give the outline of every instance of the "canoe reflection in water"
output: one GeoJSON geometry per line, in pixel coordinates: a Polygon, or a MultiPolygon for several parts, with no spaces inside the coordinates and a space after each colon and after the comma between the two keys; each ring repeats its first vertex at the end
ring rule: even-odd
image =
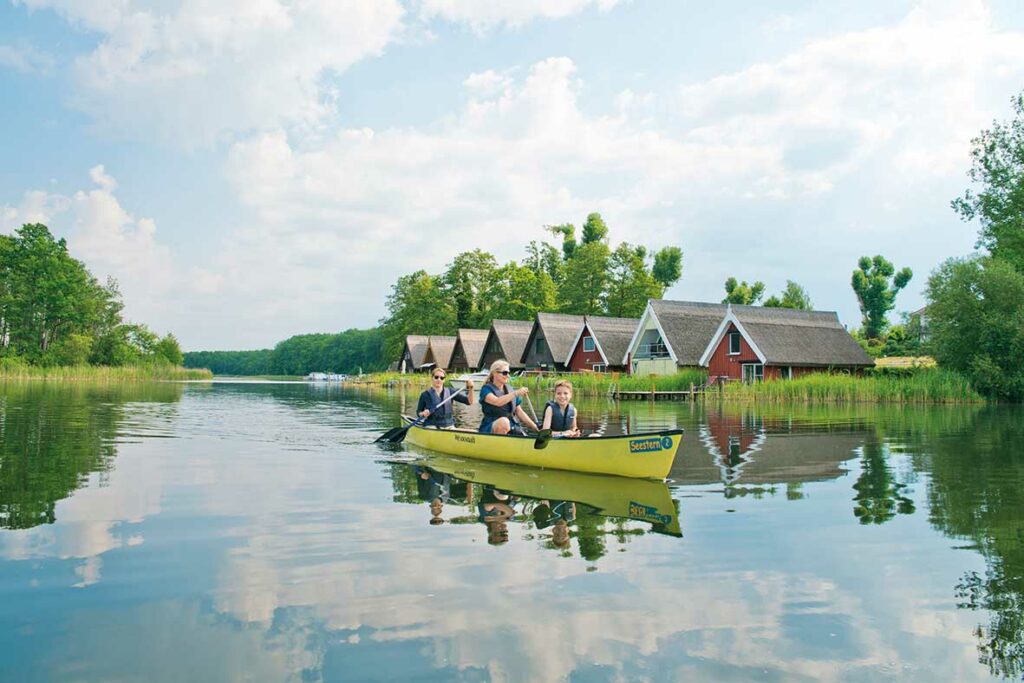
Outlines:
{"type": "Polygon", "coordinates": [[[653,533],[679,537],[681,533],[676,505],[667,486],[663,482],[510,465],[423,452],[424,456],[410,467],[416,478],[417,498],[430,506],[431,524],[484,524],[488,543],[499,547],[510,540],[510,525],[517,524],[526,529],[535,528],[539,539],[552,549],[568,552],[573,538],[577,538],[581,556],[591,560],[604,554],[604,536],[613,535],[624,542],[625,537],[653,533]],[[645,522],[650,528],[626,528],[630,520],[645,522]],[[465,512],[445,515],[453,506],[465,512]],[[614,528],[605,530],[605,525],[611,519],[614,528]]]}

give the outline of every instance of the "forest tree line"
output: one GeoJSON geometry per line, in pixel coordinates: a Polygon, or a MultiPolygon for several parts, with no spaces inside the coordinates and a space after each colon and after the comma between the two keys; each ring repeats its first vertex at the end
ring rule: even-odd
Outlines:
{"type": "Polygon", "coordinates": [[[144,325],[125,321],[122,315],[123,305],[116,281],[109,279],[102,284],[89,272],[83,263],[71,256],[64,239],[55,239],[46,225],[36,223],[24,225],[12,235],[0,235],[0,361],[55,366],[88,364],[114,366],[142,363],[182,364],[183,356],[176,338],[169,333],[161,337],[144,325]]]}

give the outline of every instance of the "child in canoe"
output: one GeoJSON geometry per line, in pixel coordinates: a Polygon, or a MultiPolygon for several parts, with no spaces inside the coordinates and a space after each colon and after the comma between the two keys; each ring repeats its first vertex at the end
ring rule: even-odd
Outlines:
{"type": "Polygon", "coordinates": [[[565,437],[572,438],[579,437],[581,433],[577,424],[575,406],[571,403],[572,393],[572,383],[566,380],[560,380],[554,385],[555,400],[547,402],[544,411],[542,429],[551,429],[552,437],[565,437]]]}

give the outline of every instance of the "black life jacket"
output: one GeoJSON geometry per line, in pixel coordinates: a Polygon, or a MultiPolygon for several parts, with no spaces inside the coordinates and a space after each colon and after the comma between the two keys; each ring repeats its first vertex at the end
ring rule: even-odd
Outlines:
{"type": "MultiPolygon", "coordinates": [[[[514,400],[502,406],[494,406],[485,400],[481,400],[480,403],[482,411],[485,417],[496,419],[503,417],[508,417],[511,421],[514,417],[516,401],[514,400]]],[[[507,384],[504,387],[504,391],[498,389],[498,387],[492,383],[484,384],[485,387],[491,387],[495,395],[499,397],[511,393],[510,389],[507,384]]]]}
{"type": "Polygon", "coordinates": [[[546,405],[552,410],[551,429],[554,431],[567,431],[571,429],[576,413],[574,405],[570,403],[567,405],[565,413],[563,414],[560,406],[554,401],[548,401],[546,405]]]}
{"type": "Polygon", "coordinates": [[[426,419],[425,424],[433,426],[450,426],[454,424],[454,417],[452,405],[453,401],[449,401],[443,405],[437,405],[449,398],[452,393],[450,387],[444,386],[439,399],[432,388],[424,392],[431,395],[427,403],[427,407],[431,412],[430,416],[426,419]]]}

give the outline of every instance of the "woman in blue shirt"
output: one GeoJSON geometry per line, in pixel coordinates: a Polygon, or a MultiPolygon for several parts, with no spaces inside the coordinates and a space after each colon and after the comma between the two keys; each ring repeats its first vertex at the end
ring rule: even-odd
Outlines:
{"type": "Polygon", "coordinates": [[[521,431],[520,424],[525,424],[534,431],[538,431],[537,426],[520,406],[520,397],[529,393],[525,386],[512,391],[508,385],[509,365],[506,360],[496,360],[491,366],[487,381],[480,393],[480,403],[484,417],[478,430],[482,433],[489,433],[497,435],[504,435],[514,431],[521,431]]]}
{"type": "Polygon", "coordinates": [[[424,426],[432,426],[438,428],[449,428],[454,426],[454,415],[452,403],[456,401],[470,406],[474,400],[474,385],[471,379],[466,381],[466,394],[455,395],[452,400],[439,407],[437,406],[452,395],[452,389],[443,385],[447,374],[442,368],[434,368],[432,375],[432,387],[421,394],[417,407],[417,413],[421,418],[425,417],[424,426]]]}

